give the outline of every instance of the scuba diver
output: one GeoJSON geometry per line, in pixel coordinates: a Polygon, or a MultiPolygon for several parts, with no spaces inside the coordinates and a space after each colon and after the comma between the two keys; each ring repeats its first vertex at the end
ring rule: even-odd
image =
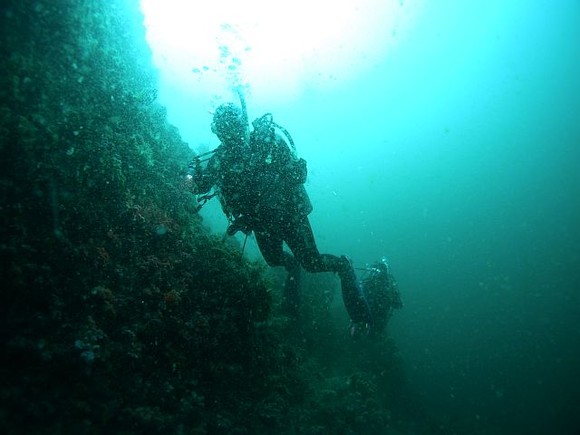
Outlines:
{"type": "Polygon", "coordinates": [[[383,257],[366,269],[366,273],[362,278],[362,286],[364,295],[369,305],[373,322],[373,335],[377,336],[383,333],[395,309],[401,309],[403,305],[397,283],[392,275],[390,266],[386,257],[383,257]]]}
{"type": "Polygon", "coordinates": [[[204,202],[214,195],[218,196],[224,213],[230,222],[227,232],[230,236],[240,231],[247,235],[254,232],[258,247],[266,263],[272,267],[283,266],[287,272],[283,296],[283,308],[290,316],[297,316],[300,303],[300,288],[301,267],[310,273],[325,272],[336,272],[340,278],[344,304],[352,322],[351,329],[368,332],[372,326],[371,314],[349,257],[319,253],[308,216],[313,209],[304,185],[307,175],[306,160],[296,157],[293,142],[288,132],[273,121],[270,113],[252,122],[253,128],[250,132],[244,97],[239,93],[241,108],[231,103],[223,104],[216,109],[210,128],[221,142],[211,157],[204,160],[208,162],[203,168],[198,155],[192,163],[193,169],[192,177],[194,194],[207,194],[201,197],[204,202]],[[284,133],[290,145],[275,129],[284,133]],[[208,194],[213,186],[214,194],[208,194]],[[284,242],[290,251],[284,250],[284,242]]]}

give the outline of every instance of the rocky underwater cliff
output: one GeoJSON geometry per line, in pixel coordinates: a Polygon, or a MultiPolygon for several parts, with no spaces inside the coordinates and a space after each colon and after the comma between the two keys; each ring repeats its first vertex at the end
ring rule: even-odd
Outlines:
{"type": "Polygon", "coordinates": [[[344,433],[404,433],[434,423],[418,409],[392,340],[350,343],[343,328],[334,322],[328,306],[336,284],[332,277],[312,277],[304,290],[306,306],[300,324],[294,324],[278,312],[280,280],[260,262],[247,262],[237,248],[210,234],[195,211],[195,198],[182,186],[181,172],[193,155],[175,128],[167,123],[164,108],[156,102],[155,80],[137,2],[80,0],[5,1],[0,9],[0,136],[2,171],[2,285],[0,305],[0,342],[2,358],[0,373],[0,426],[4,433],[344,433]]]}

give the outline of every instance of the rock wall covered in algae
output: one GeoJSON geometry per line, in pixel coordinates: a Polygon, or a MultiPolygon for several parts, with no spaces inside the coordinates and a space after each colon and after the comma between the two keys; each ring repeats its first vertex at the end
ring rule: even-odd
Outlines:
{"type": "Polygon", "coordinates": [[[407,388],[394,345],[389,341],[371,344],[349,343],[328,317],[328,301],[312,289],[335,285],[322,279],[311,287],[302,324],[292,324],[277,312],[277,280],[268,278],[262,265],[244,260],[239,251],[206,232],[195,212],[195,199],[182,187],[181,174],[192,154],[156,100],[155,80],[136,2],[80,0],[13,1],[4,1],[0,11],[0,125],[2,233],[2,286],[0,305],[0,343],[3,361],[0,370],[0,425],[5,433],[383,433],[419,425],[408,414],[417,412],[407,388]]]}

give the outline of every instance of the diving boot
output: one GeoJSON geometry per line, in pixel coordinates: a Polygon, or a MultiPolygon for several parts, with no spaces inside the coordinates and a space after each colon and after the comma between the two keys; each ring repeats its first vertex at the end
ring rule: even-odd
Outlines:
{"type": "Polygon", "coordinates": [[[364,325],[368,330],[372,325],[372,318],[368,304],[364,296],[361,285],[356,275],[350,259],[342,255],[341,260],[342,264],[341,269],[338,273],[341,280],[341,284],[343,300],[346,309],[354,325],[364,325]]]}

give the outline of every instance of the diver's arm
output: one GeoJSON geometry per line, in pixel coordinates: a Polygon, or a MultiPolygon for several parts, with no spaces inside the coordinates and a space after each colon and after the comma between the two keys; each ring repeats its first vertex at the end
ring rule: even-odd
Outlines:
{"type": "Polygon", "coordinates": [[[197,194],[207,193],[216,184],[217,178],[217,168],[219,164],[215,155],[210,158],[211,159],[207,162],[207,166],[204,169],[198,161],[196,165],[193,176],[193,184],[192,193],[197,194]]]}

